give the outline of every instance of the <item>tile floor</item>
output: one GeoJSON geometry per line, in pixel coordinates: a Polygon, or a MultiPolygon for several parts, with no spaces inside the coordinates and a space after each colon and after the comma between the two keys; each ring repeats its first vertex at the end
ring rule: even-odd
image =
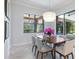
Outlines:
{"type": "MultiPolygon", "coordinates": [[[[33,55],[32,50],[32,44],[28,44],[26,45],[18,46],[14,46],[11,51],[9,59],[35,59],[37,58],[33,55]]],[[[50,53],[47,54],[49,55],[44,55],[44,59],[52,59],[50,53]]],[[[55,55],[57,55],[56,59],[60,59],[58,54],[55,55]]],[[[40,54],[38,59],[42,59],[40,57],[40,54]]],[[[72,59],[70,55],[69,58],[70,59],[72,59]]],[[[63,59],[63,58],[62,57],[62,59],[63,59]]]]}

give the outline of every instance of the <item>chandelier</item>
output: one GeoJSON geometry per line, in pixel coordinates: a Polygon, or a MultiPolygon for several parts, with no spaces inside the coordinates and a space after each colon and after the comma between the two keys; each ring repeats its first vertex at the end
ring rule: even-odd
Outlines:
{"type": "Polygon", "coordinates": [[[51,11],[50,10],[50,0],[49,1],[49,11],[48,11],[44,13],[43,14],[43,18],[45,21],[46,22],[50,22],[55,21],[56,17],[56,13],[51,11]]]}

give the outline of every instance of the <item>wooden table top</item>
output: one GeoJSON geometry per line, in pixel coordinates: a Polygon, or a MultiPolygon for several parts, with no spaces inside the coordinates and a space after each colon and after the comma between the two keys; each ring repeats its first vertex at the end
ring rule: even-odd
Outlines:
{"type": "Polygon", "coordinates": [[[54,44],[65,42],[65,39],[63,38],[58,38],[52,43],[56,43],[54,44]]]}
{"type": "MultiPolygon", "coordinates": [[[[56,37],[56,39],[55,39],[50,38],[52,39],[48,42],[51,43],[58,44],[66,41],[65,40],[65,39],[61,37],[56,37]]],[[[39,40],[43,40],[43,35],[36,36],[41,39],[39,40]]],[[[49,40],[49,37],[48,38],[49,40]]]]}

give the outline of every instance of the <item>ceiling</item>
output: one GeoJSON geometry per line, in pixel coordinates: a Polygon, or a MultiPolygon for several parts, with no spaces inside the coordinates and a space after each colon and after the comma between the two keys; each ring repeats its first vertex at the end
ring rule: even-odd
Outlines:
{"type": "Polygon", "coordinates": [[[65,15],[65,18],[69,20],[75,21],[75,14],[69,16],[67,15],[65,15]]]}
{"type": "Polygon", "coordinates": [[[66,7],[70,5],[72,5],[74,8],[75,4],[75,0],[12,0],[15,1],[25,4],[27,4],[40,8],[47,9],[50,10],[48,9],[54,10],[52,11],[60,9],[64,7],[66,7]],[[50,3],[50,4],[49,5],[49,3],[50,3]],[[50,5],[50,8],[49,7],[50,5]]]}

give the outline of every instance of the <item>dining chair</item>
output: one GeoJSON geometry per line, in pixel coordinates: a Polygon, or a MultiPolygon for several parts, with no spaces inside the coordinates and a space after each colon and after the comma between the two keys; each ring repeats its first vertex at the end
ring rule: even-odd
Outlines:
{"type": "MultiPolygon", "coordinates": [[[[60,54],[60,59],[61,59],[61,55],[62,57],[63,55],[64,59],[68,59],[68,57],[71,53],[72,57],[72,59],[74,59],[73,52],[74,40],[69,40],[71,41],[66,41],[64,45],[65,46],[60,47],[56,47],[55,50],[55,52],[56,52],[60,54]]],[[[55,53],[55,54],[56,54],[57,53],[55,53]]]]}
{"type": "Polygon", "coordinates": [[[32,53],[35,47],[34,56],[36,53],[37,46],[36,43],[36,36],[32,36],[32,53]]]}
{"type": "Polygon", "coordinates": [[[75,35],[73,34],[66,34],[65,37],[70,40],[71,40],[75,39],[75,35]]]}
{"type": "Polygon", "coordinates": [[[36,42],[37,46],[37,59],[38,59],[38,56],[40,52],[41,54],[41,59],[43,59],[43,55],[49,53],[47,52],[51,52],[52,58],[53,59],[53,49],[50,47],[46,45],[43,45],[41,40],[43,40],[41,38],[37,38],[36,42]]]}

